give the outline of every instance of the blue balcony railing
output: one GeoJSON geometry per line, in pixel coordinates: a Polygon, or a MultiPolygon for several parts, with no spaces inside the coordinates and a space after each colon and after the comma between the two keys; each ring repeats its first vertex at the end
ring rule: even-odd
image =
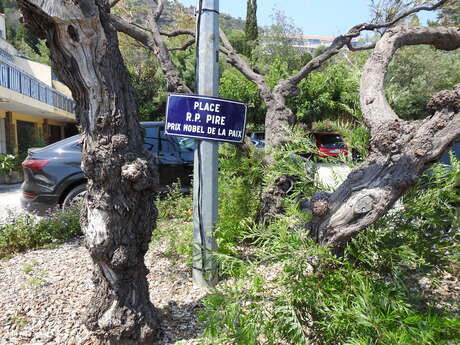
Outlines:
{"type": "Polygon", "coordinates": [[[0,54],[0,85],[7,88],[40,101],[47,104],[71,113],[74,113],[75,105],[75,101],[37,79],[23,70],[18,66],[13,63],[3,55],[0,54]]]}

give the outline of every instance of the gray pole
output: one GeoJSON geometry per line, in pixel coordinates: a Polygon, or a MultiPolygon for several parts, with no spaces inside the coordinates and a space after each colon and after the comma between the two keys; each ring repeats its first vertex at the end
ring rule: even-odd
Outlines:
{"type": "MultiPolygon", "coordinates": [[[[213,286],[217,281],[216,264],[210,260],[209,251],[217,248],[213,233],[217,217],[218,189],[217,154],[218,144],[212,141],[198,140],[194,158],[193,207],[193,281],[195,285],[203,287],[213,286]]],[[[209,96],[218,96],[218,65],[219,31],[218,13],[219,9],[219,0],[198,0],[197,27],[197,47],[198,51],[197,60],[197,90],[200,95],[209,96]]]]}

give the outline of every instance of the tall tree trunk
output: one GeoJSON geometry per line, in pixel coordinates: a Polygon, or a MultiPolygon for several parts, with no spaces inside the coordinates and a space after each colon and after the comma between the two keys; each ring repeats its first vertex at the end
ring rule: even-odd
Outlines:
{"type": "Polygon", "coordinates": [[[396,50],[405,45],[430,44],[439,49],[452,50],[460,48],[460,30],[455,28],[445,28],[441,27],[425,28],[407,27],[403,26],[389,29],[378,43],[372,55],[366,63],[362,77],[360,90],[361,102],[364,118],[371,131],[371,153],[364,163],[350,174],[344,183],[332,194],[321,192],[314,196],[310,203],[314,217],[310,225],[312,234],[318,243],[329,246],[340,252],[344,245],[351,237],[379,219],[410,187],[414,186],[421,174],[435,162],[452,144],[460,139],[460,83],[453,90],[440,92],[433,97],[428,106],[432,115],[421,121],[402,121],[387,103],[384,92],[384,78],[390,61],[396,50]]]}
{"type": "Polygon", "coordinates": [[[260,93],[267,106],[267,110],[265,122],[265,138],[268,148],[273,148],[278,147],[290,141],[292,136],[292,129],[294,125],[296,117],[292,110],[287,105],[287,98],[299,95],[299,90],[297,87],[297,83],[294,83],[289,80],[281,80],[270,92],[260,93]]]}
{"type": "Polygon", "coordinates": [[[77,103],[76,111],[80,125],[82,149],[82,168],[88,178],[87,200],[82,215],[85,243],[94,262],[93,275],[94,293],[87,311],[86,326],[108,344],[152,344],[160,329],[158,312],[150,302],[146,276],[148,271],[144,263],[144,258],[155,222],[156,214],[152,193],[158,177],[150,156],[143,149],[142,131],[136,119],[137,112],[134,97],[118,46],[117,34],[109,22],[109,5],[103,0],[64,1],[60,0],[17,0],[29,29],[42,38],[46,38],[57,74],[64,83],[69,86],[77,103]]]}

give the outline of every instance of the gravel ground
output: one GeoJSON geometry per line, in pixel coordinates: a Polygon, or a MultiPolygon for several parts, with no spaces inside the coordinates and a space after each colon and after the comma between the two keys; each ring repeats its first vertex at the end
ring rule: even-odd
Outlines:
{"type": "Polygon", "coordinates": [[[0,185],[0,220],[6,217],[9,212],[18,212],[22,211],[20,202],[21,190],[21,184],[14,184],[10,185],[0,185]]]}
{"type": "MultiPolygon", "coordinates": [[[[82,318],[85,308],[89,302],[92,288],[91,275],[91,260],[85,248],[77,241],[51,249],[45,249],[32,251],[18,255],[6,261],[0,261],[0,345],[30,344],[35,345],[76,345],[83,344],[87,345],[100,344],[97,340],[91,336],[82,323],[82,318]]],[[[151,272],[148,276],[151,300],[163,313],[163,324],[164,336],[157,345],[176,344],[186,345],[198,344],[201,330],[197,322],[197,311],[201,305],[200,300],[207,292],[193,287],[190,268],[185,264],[170,261],[165,254],[165,250],[160,242],[156,247],[149,250],[146,256],[146,263],[151,272]]]]}

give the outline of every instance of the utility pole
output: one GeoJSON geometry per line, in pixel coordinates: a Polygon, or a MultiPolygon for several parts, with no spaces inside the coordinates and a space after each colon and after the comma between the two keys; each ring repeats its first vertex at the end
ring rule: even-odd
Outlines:
{"type": "MultiPolygon", "coordinates": [[[[197,140],[194,159],[193,204],[193,281],[196,286],[207,287],[216,285],[217,279],[216,263],[211,260],[210,252],[217,249],[214,237],[214,229],[217,219],[218,196],[217,143],[209,140],[197,140]]],[[[219,31],[219,0],[198,0],[197,13],[197,89],[199,95],[208,96],[218,96],[218,73],[219,31]]]]}

